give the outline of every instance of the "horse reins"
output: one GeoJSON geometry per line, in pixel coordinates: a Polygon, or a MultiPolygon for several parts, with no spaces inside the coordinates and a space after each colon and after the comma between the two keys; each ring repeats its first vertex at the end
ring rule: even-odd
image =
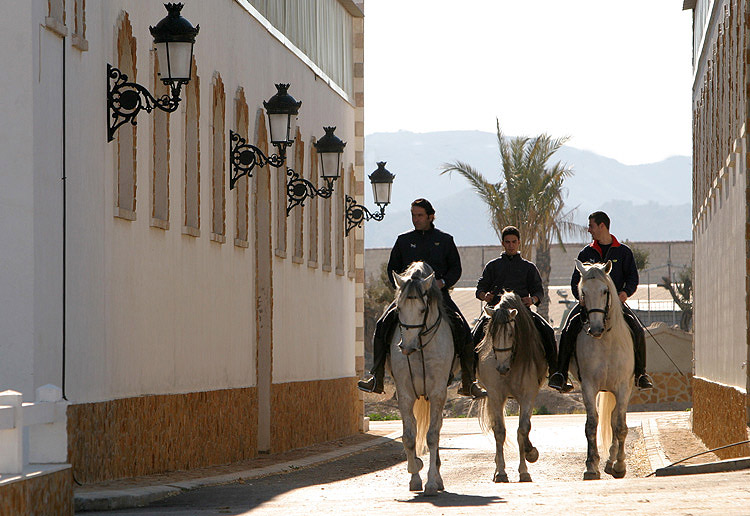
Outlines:
{"type": "MultiPolygon", "coordinates": [[[[426,388],[426,369],[424,355],[424,349],[432,340],[436,333],[442,318],[442,313],[438,309],[438,316],[435,322],[431,326],[427,327],[427,320],[429,316],[429,304],[427,300],[428,293],[422,293],[420,288],[420,294],[418,297],[422,302],[425,308],[423,320],[421,324],[415,325],[404,324],[400,318],[400,312],[398,322],[403,341],[403,330],[407,329],[424,328],[418,333],[419,345],[416,349],[406,354],[410,377],[416,399],[419,397],[414,382],[410,356],[413,352],[418,350],[420,352],[423,372],[423,390],[425,399],[429,400],[426,388]],[[423,342],[423,338],[432,332],[432,334],[426,342],[423,342]]],[[[416,299],[418,296],[407,296],[407,299],[416,299]]]]}
{"type": "MultiPolygon", "coordinates": [[[[606,333],[612,329],[607,324],[609,317],[610,297],[612,295],[608,288],[607,293],[605,308],[603,309],[598,308],[588,309],[583,302],[581,305],[582,309],[581,312],[583,317],[586,322],[588,322],[588,317],[590,313],[602,313],[604,317],[604,324],[606,333]]],[[[580,294],[582,302],[584,301],[584,295],[582,291],[580,294]]],[[[586,332],[586,333],[590,333],[590,327],[586,332]]]]}

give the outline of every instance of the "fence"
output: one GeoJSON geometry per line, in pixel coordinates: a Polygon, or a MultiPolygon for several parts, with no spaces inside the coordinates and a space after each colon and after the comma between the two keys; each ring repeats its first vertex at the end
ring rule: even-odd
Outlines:
{"type": "Polygon", "coordinates": [[[25,464],[44,464],[65,463],[67,459],[67,431],[66,411],[69,403],[62,399],[62,389],[52,385],[47,385],[36,389],[36,402],[22,402],[22,393],[9,390],[0,392],[0,474],[22,474],[25,464]]]}

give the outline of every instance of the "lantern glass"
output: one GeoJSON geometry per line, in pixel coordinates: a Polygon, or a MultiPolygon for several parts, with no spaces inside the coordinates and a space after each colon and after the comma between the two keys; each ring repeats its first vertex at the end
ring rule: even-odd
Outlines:
{"type": "Polygon", "coordinates": [[[321,161],[321,178],[336,180],[339,176],[340,158],[341,154],[340,152],[320,152],[319,154],[321,161]]]}
{"type": "Polygon", "coordinates": [[[178,81],[189,81],[191,77],[191,71],[193,48],[193,42],[178,42],[173,41],[165,42],[155,43],[159,64],[159,74],[162,81],[168,83],[178,81]]]}
{"type": "Polygon", "coordinates": [[[269,126],[271,143],[276,146],[289,144],[290,139],[292,116],[286,113],[274,114],[268,114],[269,122],[269,126]]]}
{"type": "Polygon", "coordinates": [[[392,182],[384,182],[382,183],[372,183],[374,202],[379,205],[386,205],[390,203],[391,196],[391,192],[392,182]]]}

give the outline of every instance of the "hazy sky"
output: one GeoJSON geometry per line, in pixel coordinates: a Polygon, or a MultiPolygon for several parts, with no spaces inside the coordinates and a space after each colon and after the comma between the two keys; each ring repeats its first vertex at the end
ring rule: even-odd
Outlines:
{"type": "Polygon", "coordinates": [[[405,130],[420,132],[451,130],[494,131],[497,116],[506,135],[533,135],[546,132],[554,136],[570,135],[570,146],[591,150],[627,164],[654,162],[672,155],[691,155],[691,102],[692,72],[691,11],[682,11],[682,0],[458,0],[366,0],[365,7],[365,133],[405,130]]]}

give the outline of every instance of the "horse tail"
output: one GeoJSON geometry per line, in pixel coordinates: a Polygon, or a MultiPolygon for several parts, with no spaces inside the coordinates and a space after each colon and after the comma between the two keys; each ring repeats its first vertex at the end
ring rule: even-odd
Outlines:
{"type": "Polygon", "coordinates": [[[416,419],[417,426],[416,441],[416,452],[418,456],[427,453],[428,449],[426,436],[429,428],[430,418],[430,402],[423,397],[419,397],[414,403],[413,412],[416,419]]]}
{"type": "Polygon", "coordinates": [[[598,439],[601,448],[607,456],[611,445],[613,437],[611,415],[616,404],[616,397],[610,392],[599,392],[597,395],[597,411],[599,416],[598,421],[598,439]]]}

